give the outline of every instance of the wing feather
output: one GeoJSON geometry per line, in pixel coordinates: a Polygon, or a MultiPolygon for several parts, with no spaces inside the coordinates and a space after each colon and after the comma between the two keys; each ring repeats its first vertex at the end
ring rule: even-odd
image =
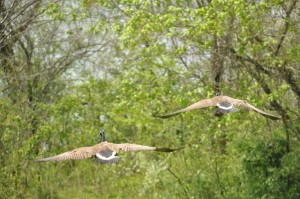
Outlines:
{"type": "Polygon", "coordinates": [[[190,110],[205,108],[211,106],[215,106],[216,104],[216,102],[214,100],[210,99],[205,99],[200,101],[199,101],[183,109],[173,112],[172,113],[160,116],[156,116],[154,117],[164,118],[168,118],[174,116],[183,112],[192,111],[190,110]]]}
{"type": "Polygon", "coordinates": [[[96,154],[91,151],[93,151],[92,147],[84,147],[76,149],[75,149],[58,155],[42,159],[36,160],[40,162],[49,161],[59,161],[80,159],[85,159],[93,156],[96,154]]]}
{"type": "Polygon", "coordinates": [[[116,144],[120,150],[124,151],[125,152],[132,152],[146,150],[156,150],[156,147],[146,146],[135,144],[123,143],[125,144],[116,144]]]}
{"type": "Polygon", "coordinates": [[[230,101],[234,104],[233,105],[241,107],[248,109],[250,109],[261,114],[262,115],[268,118],[275,120],[281,119],[281,118],[265,112],[259,109],[243,100],[235,99],[234,99],[230,101]]]}

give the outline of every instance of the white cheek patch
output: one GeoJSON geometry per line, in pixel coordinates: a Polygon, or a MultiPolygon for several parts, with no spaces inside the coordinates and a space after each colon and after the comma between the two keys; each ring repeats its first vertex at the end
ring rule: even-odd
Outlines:
{"type": "Polygon", "coordinates": [[[116,157],[116,153],[114,150],[111,155],[112,156],[106,157],[102,156],[99,152],[98,154],[97,152],[96,157],[103,160],[110,160],[115,158],[116,157]]]}

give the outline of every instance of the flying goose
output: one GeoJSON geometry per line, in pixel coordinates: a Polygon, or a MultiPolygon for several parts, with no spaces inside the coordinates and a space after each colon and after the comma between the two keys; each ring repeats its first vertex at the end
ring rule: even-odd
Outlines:
{"type": "Polygon", "coordinates": [[[183,109],[173,112],[172,113],[160,116],[154,116],[157,117],[163,118],[168,118],[184,112],[190,111],[196,109],[200,109],[205,108],[211,106],[217,106],[218,108],[216,111],[216,116],[220,116],[224,114],[234,113],[240,110],[234,106],[242,107],[248,109],[250,109],[261,114],[266,117],[275,120],[280,119],[282,119],[278,117],[265,112],[257,108],[243,100],[231,98],[231,97],[221,95],[217,94],[215,97],[208,99],[201,100],[183,109]]]}
{"type": "Polygon", "coordinates": [[[59,161],[80,159],[84,159],[89,158],[94,156],[96,159],[96,163],[104,164],[108,164],[115,163],[121,160],[121,157],[118,156],[119,149],[125,152],[132,152],[144,150],[150,150],[164,152],[172,152],[178,149],[160,148],[152,147],[150,146],[146,146],[135,144],[126,143],[120,144],[111,143],[107,142],[104,134],[104,130],[100,130],[100,135],[102,138],[102,142],[93,146],[89,147],[85,147],[79,148],[54,156],[42,159],[37,160],[38,162],[53,161],[59,161]]]}

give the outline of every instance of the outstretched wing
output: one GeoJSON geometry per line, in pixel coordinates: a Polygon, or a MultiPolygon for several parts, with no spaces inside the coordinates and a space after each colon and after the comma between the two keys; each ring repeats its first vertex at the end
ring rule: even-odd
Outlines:
{"type": "Polygon", "coordinates": [[[93,149],[92,151],[91,147],[84,147],[76,149],[75,149],[58,155],[42,159],[37,160],[38,162],[53,161],[62,161],[66,160],[85,159],[91,157],[96,154],[94,154],[92,153],[93,149]]]}
{"type": "Polygon", "coordinates": [[[169,148],[156,148],[156,150],[154,151],[165,152],[173,152],[174,151],[183,149],[183,147],[181,148],[177,148],[173,149],[169,148]]]}
{"type": "Polygon", "coordinates": [[[117,145],[119,149],[124,151],[125,152],[133,152],[137,151],[148,150],[164,152],[172,152],[176,150],[180,150],[178,149],[164,148],[160,148],[148,146],[146,146],[135,144],[123,143],[125,144],[117,144],[117,145]]]}
{"type": "Polygon", "coordinates": [[[202,100],[191,105],[183,109],[173,112],[172,113],[160,116],[153,116],[155,117],[164,118],[162,119],[168,118],[174,116],[183,112],[192,111],[190,110],[205,108],[210,106],[214,106],[217,104],[211,99],[205,99],[203,100],[202,100]]]}
{"type": "Polygon", "coordinates": [[[250,109],[261,114],[262,115],[268,118],[275,120],[281,119],[281,118],[265,112],[257,108],[243,100],[234,99],[230,101],[234,104],[233,105],[241,107],[248,109],[250,109]]]}
{"type": "Polygon", "coordinates": [[[156,147],[146,146],[135,144],[125,143],[123,144],[116,144],[117,147],[121,150],[125,152],[132,152],[146,150],[156,150],[156,147]]]}

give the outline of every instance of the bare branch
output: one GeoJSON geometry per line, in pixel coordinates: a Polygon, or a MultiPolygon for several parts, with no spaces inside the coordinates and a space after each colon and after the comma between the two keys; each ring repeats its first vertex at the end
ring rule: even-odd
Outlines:
{"type": "Polygon", "coordinates": [[[285,23],[284,22],[283,32],[281,37],[277,45],[276,49],[274,53],[275,56],[277,56],[282,45],[285,38],[290,25],[289,19],[290,21],[290,16],[294,8],[295,10],[296,6],[295,6],[298,0],[294,0],[291,5],[286,12],[285,23]]]}
{"type": "Polygon", "coordinates": [[[178,182],[181,186],[187,198],[189,198],[188,193],[188,192],[185,187],[183,183],[181,181],[179,177],[169,168],[168,169],[168,170],[171,174],[173,176],[177,179],[178,182]]]}

